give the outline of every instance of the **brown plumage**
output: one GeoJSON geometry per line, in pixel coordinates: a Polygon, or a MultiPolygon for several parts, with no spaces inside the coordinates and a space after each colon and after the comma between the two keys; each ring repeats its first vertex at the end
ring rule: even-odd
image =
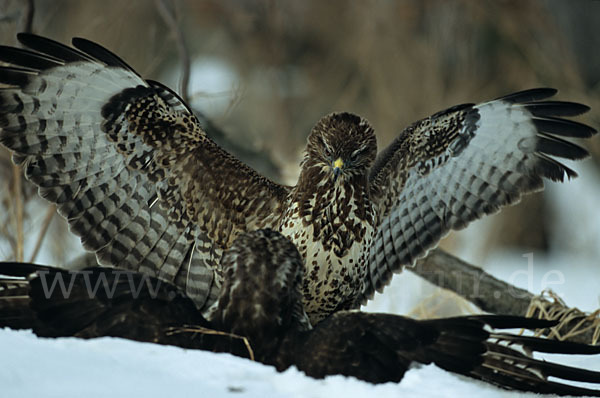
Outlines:
{"type": "Polygon", "coordinates": [[[447,232],[519,200],[522,194],[543,188],[542,179],[561,180],[576,174],[550,156],[579,160],[588,152],[559,136],[586,138],[596,132],[590,127],[560,118],[587,112],[587,106],[567,102],[541,101],[557,93],[552,89],[532,89],[478,105],[459,105],[419,121],[402,131],[393,143],[378,155],[373,129],[363,118],[347,113],[330,114],[317,123],[309,136],[297,186],[287,187],[268,180],[217,146],[206,135],[191,111],[176,94],[161,84],[145,80],[111,52],[85,39],[73,39],[74,49],[35,35],[19,34],[18,40],[33,51],[1,46],[0,59],[11,66],[0,67],[0,82],[9,86],[0,93],[0,142],[13,151],[16,163],[23,165],[26,177],[39,186],[41,195],[54,203],[88,250],[96,254],[99,264],[143,272],[182,287],[200,310],[207,311],[214,304],[222,285],[221,255],[242,232],[267,227],[279,230],[294,241],[305,261],[304,304],[313,324],[336,310],[356,308],[385,286],[393,274],[426,254],[447,232]]]}
{"type": "Polygon", "coordinates": [[[409,368],[417,364],[434,364],[446,370],[485,381],[504,388],[565,395],[600,395],[600,391],[568,385],[569,380],[600,384],[600,372],[565,366],[535,359],[530,354],[534,352],[573,354],[600,354],[600,347],[507,333],[501,329],[523,328],[532,329],[552,326],[555,322],[520,317],[485,315],[419,321],[401,316],[350,311],[339,311],[312,328],[302,307],[303,260],[293,243],[272,229],[240,234],[223,256],[224,281],[217,306],[213,307],[207,320],[202,316],[191,299],[178,287],[141,273],[96,267],[78,272],[21,263],[0,263],[0,274],[11,275],[12,279],[0,278],[0,327],[31,328],[37,335],[46,337],[73,336],[85,338],[112,336],[189,348],[231,353],[243,357],[253,357],[282,371],[293,365],[315,379],[337,374],[352,376],[374,383],[399,382],[409,368]],[[61,290],[59,278],[70,291],[61,290]]]}

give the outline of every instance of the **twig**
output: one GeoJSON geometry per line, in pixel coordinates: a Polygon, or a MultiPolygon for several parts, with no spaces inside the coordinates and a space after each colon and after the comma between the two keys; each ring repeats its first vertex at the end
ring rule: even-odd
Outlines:
{"type": "MultiPolygon", "coordinates": [[[[13,185],[14,193],[13,197],[14,209],[14,218],[16,233],[16,238],[15,257],[16,261],[24,261],[24,244],[23,221],[23,208],[22,185],[22,177],[20,168],[14,164],[12,165],[13,175],[13,185]]],[[[31,32],[35,10],[34,0],[27,0],[23,12],[23,17],[21,21],[22,31],[27,32],[31,32]]]]}
{"type": "Polygon", "coordinates": [[[13,187],[14,221],[16,233],[16,244],[15,257],[16,261],[22,262],[24,258],[24,245],[23,222],[23,212],[22,183],[21,171],[19,167],[15,165],[12,166],[13,174],[13,187]]]}
{"type": "Polygon", "coordinates": [[[45,236],[48,230],[50,224],[56,211],[56,205],[49,205],[46,212],[42,226],[39,232],[37,240],[32,254],[29,261],[34,262],[38,254],[45,236]]]}
{"type": "Polygon", "coordinates": [[[12,234],[9,230],[10,223],[6,222],[5,224],[4,222],[0,228],[0,232],[3,238],[7,240],[8,240],[10,246],[14,254],[16,251],[16,242],[12,234]]]}
{"type": "Polygon", "coordinates": [[[21,22],[21,32],[31,33],[32,31],[33,20],[35,11],[35,5],[34,0],[27,0],[24,8],[22,21],[21,22]]]}
{"type": "MultiPolygon", "coordinates": [[[[232,139],[208,119],[198,109],[192,108],[196,116],[209,137],[214,140],[217,144],[227,151],[233,152],[242,160],[249,163],[270,178],[277,179],[281,176],[279,168],[270,156],[263,151],[258,151],[244,147],[232,139]]],[[[182,98],[190,107],[190,90],[189,85],[191,70],[191,60],[188,48],[185,41],[185,38],[177,17],[176,8],[172,0],[155,0],[156,7],[159,13],[175,37],[182,67],[180,89],[179,91],[182,98]]]]}
{"type": "Polygon", "coordinates": [[[254,351],[253,350],[248,339],[246,337],[226,332],[210,329],[204,327],[198,326],[185,326],[181,327],[174,327],[167,330],[166,334],[170,335],[182,333],[198,333],[210,335],[216,335],[225,336],[242,340],[248,352],[250,360],[255,361],[254,351]]]}
{"type": "Polygon", "coordinates": [[[191,63],[190,56],[181,27],[179,23],[176,8],[172,1],[170,1],[172,10],[168,7],[167,0],[154,0],[159,13],[172,32],[174,34],[182,67],[182,73],[180,87],[180,94],[185,103],[189,103],[189,87],[191,63]]]}

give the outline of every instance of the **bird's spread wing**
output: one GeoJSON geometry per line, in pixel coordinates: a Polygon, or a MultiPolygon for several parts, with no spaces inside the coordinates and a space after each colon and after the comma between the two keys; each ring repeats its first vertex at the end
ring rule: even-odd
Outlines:
{"type": "Polygon", "coordinates": [[[144,80],[118,57],[98,45],[83,39],[73,39],[74,49],[35,35],[19,34],[19,42],[35,51],[0,46],[0,60],[8,64],[0,69],[0,142],[14,152],[13,159],[24,167],[26,177],[39,186],[40,195],[57,204],[59,213],[67,219],[72,231],[80,237],[85,248],[96,253],[99,264],[136,270],[173,282],[185,290],[201,309],[212,303],[217,290],[213,268],[218,264],[221,250],[227,247],[239,232],[270,225],[277,216],[288,189],[271,182],[221,149],[207,137],[192,112],[175,93],[158,83],[144,80]]]}
{"type": "Polygon", "coordinates": [[[9,276],[0,278],[0,327],[5,326],[17,329],[24,328],[32,329],[37,335],[44,337],[74,336],[86,338],[106,336],[121,337],[142,341],[159,342],[168,324],[197,324],[203,320],[194,304],[174,285],[141,273],[111,268],[94,267],[78,271],[65,270],[58,268],[33,264],[0,262],[0,273],[9,276]],[[18,318],[10,310],[19,306],[21,310],[18,318]],[[20,292],[10,287],[11,283],[20,285],[20,292]]]}
{"type": "Polygon", "coordinates": [[[500,329],[525,328],[532,329],[553,326],[552,321],[509,316],[471,316],[420,321],[395,315],[343,311],[335,314],[307,333],[308,337],[298,348],[294,361],[298,368],[311,376],[319,378],[334,374],[344,374],[375,383],[401,380],[404,374],[413,363],[434,364],[448,371],[476,378],[509,389],[566,395],[600,395],[600,391],[569,385],[571,381],[600,383],[600,372],[566,366],[532,358],[527,352],[571,354],[600,354],[600,347],[504,333],[500,329]]]}
{"type": "Polygon", "coordinates": [[[379,205],[381,217],[377,235],[370,250],[369,270],[370,278],[362,294],[362,302],[372,296],[375,290],[380,291],[389,281],[393,273],[423,257],[449,231],[465,227],[469,222],[497,211],[503,206],[517,202],[524,193],[543,189],[543,178],[561,182],[565,174],[572,178],[577,174],[553,158],[580,159],[588,155],[584,149],[559,137],[589,137],[596,132],[590,127],[560,117],[580,115],[588,110],[587,106],[570,102],[542,101],[556,93],[555,89],[531,89],[477,105],[467,104],[454,107],[417,122],[406,129],[379,155],[370,173],[371,195],[379,205]]]}
{"type": "Polygon", "coordinates": [[[146,342],[174,345],[179,347],[231,353],[241,356],[249,357],[249,351],[240,337],[214,330],[209,322],[203,318],[193,302],[175,285],[142,273],[111,268],[93,267],[77,271],[26,263],[0,262],[0,300],[0,328],[31,329],[39,337],[68,337],[93,338],[111,336],[146,342]]]}

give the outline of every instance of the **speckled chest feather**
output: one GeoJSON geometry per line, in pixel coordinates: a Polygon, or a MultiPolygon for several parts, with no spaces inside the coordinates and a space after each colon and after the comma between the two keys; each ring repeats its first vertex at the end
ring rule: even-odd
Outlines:
{"type": "Polygon", "coordinates": [[[374,236],[375,211],[368,198],[366,188],[361,189],[351,183],[338,181],[334,186],[326,185],[317,185],[316,189],[310,194],[295,198],[284,215],[280,229],[282,233],[290,238],[298,248],[305,261],[305,269],[302,292],[305,309],[313,324],[321,320],[334,311],[344,309],[354,308],[356,299],[366,278],[368,249],[374,236]]]}

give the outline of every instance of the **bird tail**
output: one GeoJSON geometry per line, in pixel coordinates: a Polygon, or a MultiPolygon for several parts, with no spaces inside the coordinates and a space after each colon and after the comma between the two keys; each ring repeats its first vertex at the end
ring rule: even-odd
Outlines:
{"type": "Polygon", "coordinates": [[[532,353],[567,354],[580,354],[587,355],[600,353],[600,346],[596,346],[509,333],[502,330],[511,329],[541,329],[553,326],[557,323],[552,321],[514,316],[483,315],[479,316],[459,317],[420,321],[438,330],[439,334],[436,343],[423,349],[417,361],[425,363],[434,363],[443,369],[483,380],[501,387],[525,391],[563,395],[581,395],[600,396],[600,391],[570,384],[571,382],[600,383],[600,372],[568,366],[534,358],[532,353]]]}
{"type": "Polygon", "coordinates": [[[59,268],[28,263],[8,262],[0,262],[0,327],[9,327],[15,329],[31,329],[40,336],[49,337],[69,336],[83,330],[96,317],[100,315],[101,311],[97,298],[86,294],[83,278],[76,278],[83,271],[70,271],[59,268]]]}
{"type": "Polygon", "coordinates": [[[165,331],[174,326],[196,325],[207,328],[208,324],[198,311],[194,303],[177,286],[144,274],[115,268],[92,267],[80,270],[71,270],[26,263],[0,262],[0,327],[8,327],[16,329],[32,329],[35,334],[44,337],[63,337],[72,336],[86,338],[109,336],[149,342],[211,349],[210,344],[201,339],[195,340],[185,336],[172,336],[165,331]]]}
{"type": "Polygon", "coordinates": [[[8,327],[14,329],[35,329],[37,325],[37,317],[35,313],[31,308],[31,302],[29,281],[27,277],[37,271],[46,267],[25,263],[3,262],[0,265],[0,327],[8,327]]]}

